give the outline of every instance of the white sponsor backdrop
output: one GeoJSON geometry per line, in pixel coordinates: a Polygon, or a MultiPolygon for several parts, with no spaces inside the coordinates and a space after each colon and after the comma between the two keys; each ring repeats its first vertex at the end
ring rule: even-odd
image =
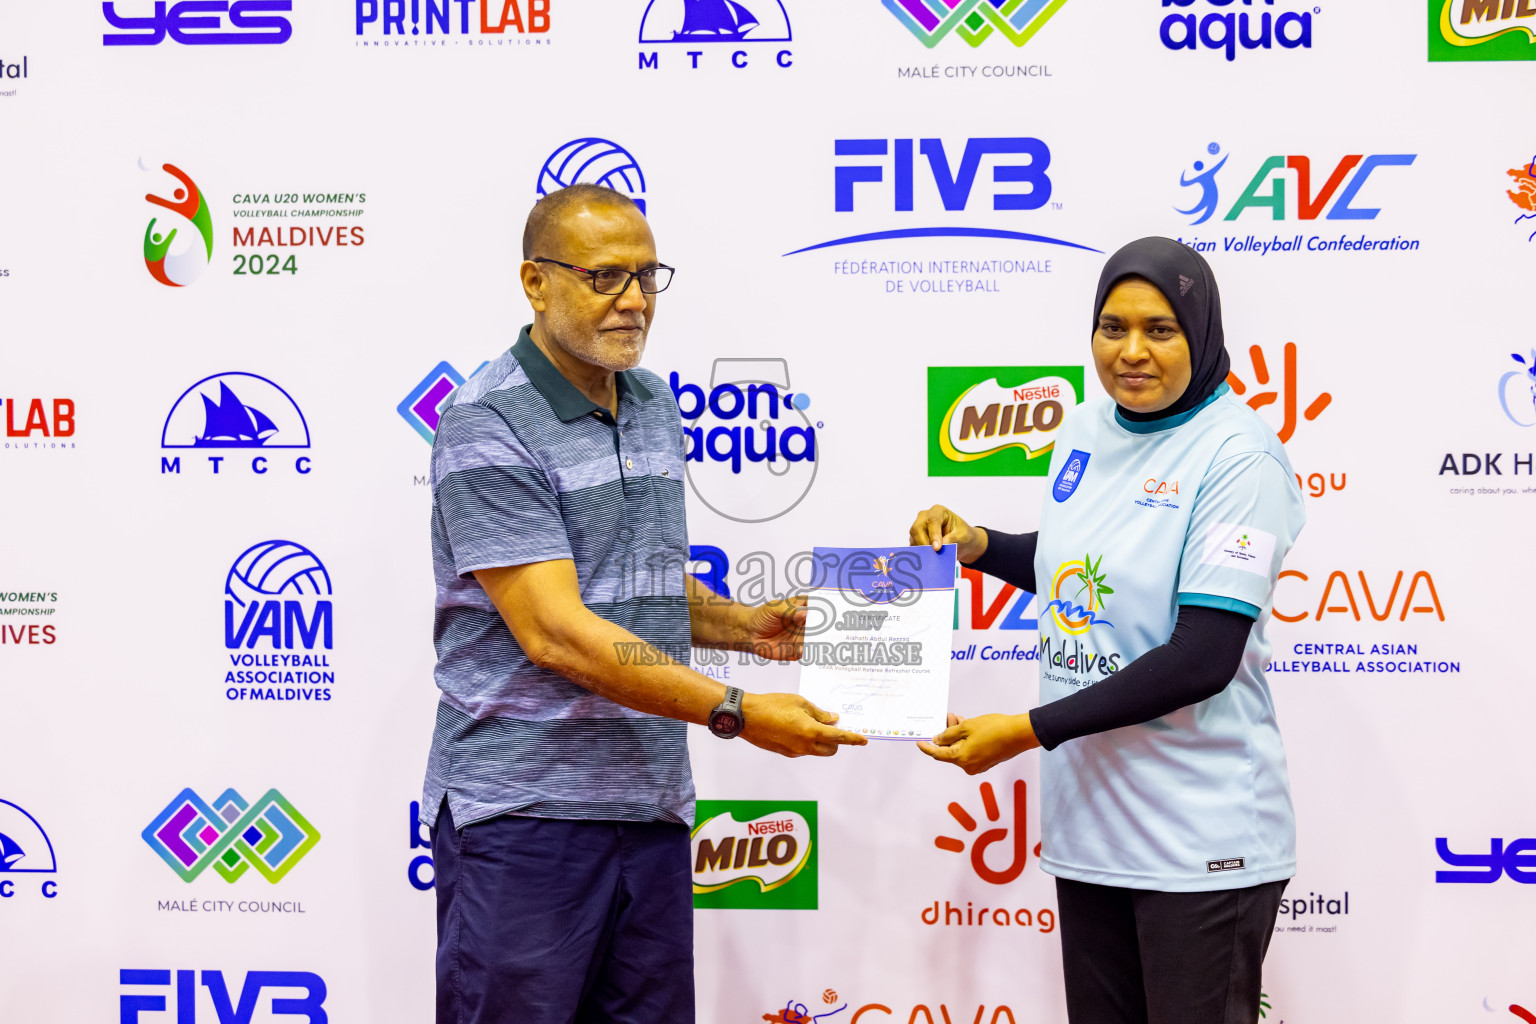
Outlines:
{"type": "MultiPolygon", "coordinates": [[[[942,501],[974,521],[1024,531],[1036,523],[1043,477],[929,477],[927,366],[1082,366],[1100,253],[1047,242],[924,236],[783,253],[847,236],[912,227],[981,228],[1047,236],[1105,252],[1149,232],[1212,241],[1234,372],[1278,428],[1294,391],[1290,459],[1310,484],[1309,522],[1279,587],[1272,682],[1290,755],[1302,864],[1264,972],[1269,1019],[1304,1022],[1512,1020],[1510,1004],[1536,1006],[1530,900],[1517,858],[1495,884],[1436,884],[1436,838],[1467,854],[1536,834],[1530,765],[1533,436],[1499,407],[1499,380],[1532,345],[1524,311],[1536,248],[1505,191],[1536,145],[1519,111],[1529,63],[1427,63],[1424,3],[1192,5],[1192,15],[1310,14],[1310,47],[1167,50],[1156,0],[1070,0],[1021,48],[996,33],[974,49],[954,33],[928,49],[876,0],[785,0],[793,41],[636,45],[645,0],[552,0],[547,34],[458,32],[459,4],[445,44],[392,46],[344,0],[298,0],[283,45],[104,46],[102,5],[0,2],[0,63],[26,62],[26,76],[0,80],[0,397],[13,417],[0,457],[5,506],[0,541],[0,796],[37,819],[58,860],[50,874],[31,831],[0,898],[0,1020],[118,1021],[122,995],[165,996],[141,1021],[173,1019],[176,986],[121,985],[120,970],[220,971],[235,995],[250,971],[308,971],[323,978],[333,1021],[423,1021],[432,1013],[433,898],[412,885],[409,804],[418,793],[433,711],[426,443],[395,407],[443,360],[465,374],[506,347],[529,316],[515,281],[521,225],[547,156],[583,136],[613,139],[638,163],[662,258],[681,269],[660,307],[645,365],[708,389],[717,359],[782,359],[816,434],[817,473],[759,480],[763,516],[805,499],[766,523],[717,514],[735,494],[715,470],[688,499],[692,543],[784,561],[810,545],[900,545],[915,510],[942,501]],[[242,551],[277,538],[303,544],[325,564],[334,608],[330,700],[229,700],[223,623],[225,575],[242,551]],[[281,880],[180,878],[139,834],[188,787],[210,803],[231,787],[250,802],[275,788],[322,838],[281,880]],[[272,453],[263,475],[236,449],[214,474],[202,451],[161,449],[166,414],[189,386],[216,373],[255,373],[284,389],[305,416],[312,448],[272,453]],[[921,143],[914,143],[912,211],[896,209],[900,139],[941,139],[953,170],[971,139],[1023,138],[1048,146],[1051,200],[1038,210],[994,210],[992,194],[1027,191],[993,169],[1028,159],[983,154],[970,195],[944,209],[921,143]],[[1377,166],[1351,202],[1374,220],[1301,219],[1296,171],[1285,171],[1284,221],[1260,205],[1223,219],[1269,156],[1310,158],[1309,202],[1345,155],[1414,154],[1412,166],[1377,166]],[[181,290],[155,282],[141,257],[149,217],[178,225],[177,250],[198,230],[143,199],[176,188],[161,164],[176,164],[206,193],[215,250],[202,279],[181,290]],[[1223,240],[1298,236],[1416,241],[1398,251],[1229,251],[1223,240]],[[241,247],[236,229],[326,229],[329,245],[241,247]],[[74,403],[73,435],[26,431],[33,399],[74,403]],[[1225,156],[1214,217],[1191,227],[1200,188],[1178,183],[1225,156]],[[1021,273],[932,271],[933,260],[1032,260],[1021,273]],[[853,186],[853,210],[834,209],[838,164],[884,168],[853,186]],[[1496,476],[1441,473],[1464,454],[1502,454],[1496,476]],[[836,139],[888,140],[890,157],[835,155],[836,139]],[[855,273],[845,261],[918,261],[923,271],[855,273]],[[1371,661],[1434,663],[1442,672],[1365,673],[1371,661]],[[279,254],[276,273],[234,274],[252,252],[279,254]],[[278,197],[315,192],[352,196],[328,206],[278,197]],[[362,245],[334,246],[335,227],[362,227],[362,245]],[[1377,644],[1416,645],[1417,654],[1374,656],[1377,644]],[[1364,654],[1306,653],[1325,644],[1355,644],[1364,654]],[[918,278],[969,291],[912,292],[918,278]]],[[[694,765],[701,798],[818,801],[819,910],[700,910],[696,928],[700,1020],[754,1022],[801,1004],[829,1021],[1064,1021],[1053,885],[1035,860],[1037,754],[991,772],[1000,819],[988,822],[979,783],[895,743],[797,763],[694,732],[694,765]],[[1018,829],[1027,830],[1023,871],[998,885],[934,839],[973,842],[997,828],[984,863],[1006,873],[1018,829]],[[945,908],[988,908],[987,924],[945,924],[945,908]],[[965,832],[952,802],[981,823],[965,832]]],[[[955,662],[951,704],[963,714],[1029,709],[1037,692],[1030,661],[955,662]]],[[[979,605],[963,581],[956,647],[1033,648],[1033,630],[972,625],[994,607],[1000,585],[988,579],[979,605]]],[[[798,669],[731,666],[730,679],[751,689],[793,688],[798,669]]],[[[219,1020],[202,974],[194,1021],[219,1020]]],[[[121,0],[121,14],[152,16],[149,0],[121,0]]],[[[250,1019],[279,1021],[266,994],[250,1019]]]]}

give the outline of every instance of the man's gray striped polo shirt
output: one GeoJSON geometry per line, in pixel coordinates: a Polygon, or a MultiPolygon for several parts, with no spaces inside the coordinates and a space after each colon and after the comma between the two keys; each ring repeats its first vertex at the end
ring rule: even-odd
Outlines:
{"type": "Polygon", "coordinates": [[[515,346],[474,375],[449,398],[436,431],[432,459],[436,680],[441,692],[421,807],[424,821],[433,822],[446,795],[456,826],[507,813],[548,818],[693,822],[694,794],[684,723],[629,710],[529,661],[472,572],[481,569],[563,559],[574,560],[583,602],[594,613],[623,627],[685,665],[690,661],[690,627],[683,581],[688,549],[684,504],[684,452],[679,411],[668,386],[643,369],[617,374],[618,420],[579,393],[534,344],[525,326],[515,346]]]}

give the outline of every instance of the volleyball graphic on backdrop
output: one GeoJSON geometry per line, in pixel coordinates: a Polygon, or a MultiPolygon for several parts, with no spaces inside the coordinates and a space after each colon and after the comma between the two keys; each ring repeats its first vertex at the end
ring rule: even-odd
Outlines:
{"type": "Polygon", "coordinates": [[[299,544],[284,540],[272,540],[252,546],[239,556],[228,574],[225,592],[240,606],[263,597],[299,597],[328,596],[332,593],[329,575],[324,565],[313,552],[299,544]]]}
{"type": "Polygon", "coordinates": [[[605,139],[589,137],[575,140],[560,147],[545,162],[540,172],[537,191],[541,197],[559,189],[578,183],[598,184],[632,197],[643,214],[646,209],[644,196],[646,188],[644,176],[636,160],[624,147],[605,139]]]}

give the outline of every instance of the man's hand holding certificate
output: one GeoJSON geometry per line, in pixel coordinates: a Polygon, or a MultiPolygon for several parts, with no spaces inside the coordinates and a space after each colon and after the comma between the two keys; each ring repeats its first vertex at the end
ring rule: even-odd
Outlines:
{"type": "Polygon", "coordinates": [[[920,740],[934,736],[946,728],[955,592],[955,546],[947,545],[938,551],[926,546],[893,548],[815,548],[818,585],[808,595],[813,621],[802,655],[800,694],[816,705],[838,714],[840,728],[876,738],[920,740]]]}

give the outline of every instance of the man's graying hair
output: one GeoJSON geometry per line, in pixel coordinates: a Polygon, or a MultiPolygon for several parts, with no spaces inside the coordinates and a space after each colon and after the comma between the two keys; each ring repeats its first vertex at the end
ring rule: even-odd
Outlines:
{"type": "Polygon", "coordinates": [[[587,183],[576,183],[549,193],[540,199],[529,213],[525,227],[522,252],[524,261],[537,255],[544,256],[549,254],[537,252],[546,234],[569,210],[586,205],[628,206],[638,210],[638,206],[629,196],[608,187],[587,183]]]}

